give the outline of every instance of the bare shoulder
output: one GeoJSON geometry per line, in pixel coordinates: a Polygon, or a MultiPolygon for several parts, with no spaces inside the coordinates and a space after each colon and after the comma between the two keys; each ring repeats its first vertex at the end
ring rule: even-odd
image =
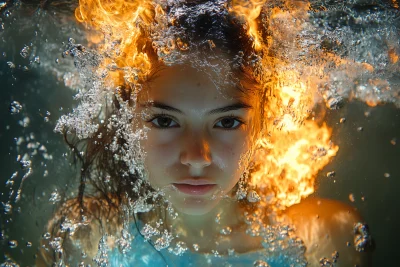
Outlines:
{"type": "MultiPolygon", "coordinates": [[[[99,243],[105,233],[118,233],[120,224],[116,209],[109,208],[109,204],[104,200],[86,196],[83,200],[84,212],[76,200],[72,199],[65,202],[55,213],[48,223],[45,230],[46,232],[45,237],[41,241],[41,246],[37,254],[36,266],[51,266],[55,263],[69,263],[72,267],[77,263],[83,262],[88,264],[92,264],[92,259],[96,256],[99,243]]],[[[107,240],[109,247],[113,245],[113,236],[107,240]]]]}
{"type": "Polygon", "coordinates": [[[335,266],[357,266],[362,267],[371,265],[370,256],[370,245],[371,241],[367,226],[359,213],[352,207],[344,203],[333,200],[318,198],[309,198],[287,209],[284,214],[285,222],[292,224],[296,228],[296,233],[304,242],[306,246],[306,256],[310,266],[321,266],[321,261],[332,262],[336,261],[335,266]]]}

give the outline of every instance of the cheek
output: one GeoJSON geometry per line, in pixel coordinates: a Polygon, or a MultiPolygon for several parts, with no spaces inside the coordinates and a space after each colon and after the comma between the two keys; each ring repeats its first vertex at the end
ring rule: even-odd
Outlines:
{"type": "Polygon", "coordinates": [[[230,174],[230,176],[237,176],[241,174],[244,169],[244,163],[246,162],[241,162],[249,150],[250,149],[248,137],[247,133],[243,133],[230,136],[225,136],[224,140],[219,139],[215,144],[214,157],[213,156],[214,163],[218,165],[223,171],[230,174]]]}
{"type": "Polygon", "coordinates": [[[144,163],[149,175],[149,181],[156,181],[158,177],[164,177],[166,173],[167,168],[176,160],[176,156],[178,152],[178,147],[176,143],[168,137],[168,133],[162,134],[156,133],[149,131],[145,140],[142,140],[141,145],[143,149],[146,154],[144,163]]]}

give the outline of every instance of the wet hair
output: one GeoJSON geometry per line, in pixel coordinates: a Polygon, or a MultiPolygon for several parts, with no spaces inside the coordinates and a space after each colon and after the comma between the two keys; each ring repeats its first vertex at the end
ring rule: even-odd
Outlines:
{"type": "MultiPolygon", "coordinates": [[[[116,127],[111,129],[105,123],[100,125],[96,133],[89,138],[81,140],[66,131],[64,135],[65,141],[73,152],[73,160],[80,166],[80,177],[78,193],[76,198],[70,201],[74,207],[80,207],[74,210],[82,215],[89,213],[100,221],[104,220],[100,216],[110,216],[115,218],[115,214],[122,214],[121,206],[129,200],[133,202],[146,197],[149,192],[156,192],[153,188],[141,178],[138,172],[131,173],[126,162],[116,159],[115,152],[110,149],[111,144],[116,141],[119,147],[127,146],[127,140],[118,136],[116,127]],[[97,208],[108,209],[108,212],[95,212],[86,204],[91,198],[100,200],[105,205],[91,205],[97,208]],[[133,185],[141,184],[136,191],[132,190],[133,185]]],[[[252,57],[255,53],[252,43],[240,21],[226,11],[222,15],[212,10],[193,17],[189,12],[184,14],[175,22],[174,27],[180,28],[187,34],[184,41],[192,45],[189,50],[181,53],[192,53],[191,49],[195,49],[202,58],[216,51],[231,59],[230,63],[231,70],[235,77],[239,77],[237,85],[237,89],[243,93],[256,92],[263,97],[265,93],[260,85],[253,76],[251,64],[247,63],[247,59],[252,57]],[[237,55],[242,55],[238,59],[237,55]]],[[[118,89],[111,105],[105,108],[106,112],[104,122],[114,116],[118,116],[122,108],[120,101],[127,102],[132,101],[133,88],[126,84],[122,84],[118,89]]],[[[151,37],[143,41],[144,45],[141,52],[146,53],[152,62],[153,69],[147,79],[140,82],[145,83],[152,79],[159,69],[165,67],[151,44],[151,37]]],[[[197,4],[205,1],[193,1],[187,5],[189,10],[194,12],[197,4]]],[[[265,100],[261,98],[259,104],[260,119],[263,120],[263,104],[265,100]]],[[[154,205],[157,213],[165,212],[165,207],[161,205],[154,205]]],[[[147,204],[157,204],[154,199],[147,198],[147,204]]],[[[69,208],[63,208],[60,213],[68,213],[69,208]]],[[[263,123],[259,121],[259,130],[263,123]]]]}
{"type": "MultiPolygon", "coordinates": [[[[117,129],[110,129],[103,123],[93,137],[83,140],[72,139],[65,133],[64,137],[67,143],[75,153],[75,159],[81,163],[81,171],[78,198],[79,203],[83,204],[83,197],[89,193],[85,185],[89,184],[94,188],[90,191],[98,197],[104,198],[112,206],[116,205],[112,203],[122,203],[127,195],[134,201],[148,192],[154,190],[148,185],[143,183],[140,192],[132,193],[132,183],[136,183],[141,179],[138,173],[129,173],[129,168],[125,162],[115,159],[114,154],[109,147],[115,138],[117,129]],[[105,182],[105,176],[112,177],[105,182]],[[83,150],[84,156],[79,152],[83,150]]],[[[201,51],[201,56],[207,56],[211,51],[209,44],[211,40],[215,45],[215,49],[232,58],[242,53],[244,59],[255,53],[250,39],[243,28],[242,24],[233,16],[227,13],[222,16],[215,13],[206,12],[194,18],[191,13],[186,13],[180,17],[175,26],[184,29],[188,34],[187,42],[200,45],[195,48],[201,51]]],[[[236,87],[245,94],[246,90],[261,91],[260,95],[265,95],[256,80],[252,77],[251,68],[246,62],[237,63],[232,61],[231,71],[244,82],[236,87]]],[[[156,52],[148,43],[145,51],[153,63],[153,70],[145,82],[151,79],[157,71],[165,65],[158,58],[156,52]]],[[[123,84],[117,92],[122,101],[131,101],[132,88],[123,84]]],[[[118,114],[121,107],[119,99],[114,98],[113,106],[109,108],[105,121],[112,116],[118,114]]],[[[118,138],[118,145],[123,148],[127,141],[122,138],[118,138]]],[[[260,106],[260,112],[263,112],[264,108],[260,106]]]]}

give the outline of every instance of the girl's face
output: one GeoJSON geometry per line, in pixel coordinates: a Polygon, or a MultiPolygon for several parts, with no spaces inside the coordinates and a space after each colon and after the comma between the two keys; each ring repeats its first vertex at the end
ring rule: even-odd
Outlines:
{"type": "Polygon", "coordinates": [[[187,214],[196,215],[205,214],[218,204],[222,196],[230,192],[238,181],[244,170],[244,164],[240,164],[242,157],[249,152],[252,142],[252,132],[253,122],[256,110],[251,104],[253,100],[247,97],[236,88],[223,88],[223,92],[219,91],[206,73],[183,65],[163,69],[158,74],[139,95],[139,103],[137,111],[143,114],[143,124],[151,129],[147,131],[147,139],[143,140],[141,144],[146,154],[145,165],[148,172],[148,180],[154,189],[160,189],[165,193],[165,197],[179,211],[187,214]]]}

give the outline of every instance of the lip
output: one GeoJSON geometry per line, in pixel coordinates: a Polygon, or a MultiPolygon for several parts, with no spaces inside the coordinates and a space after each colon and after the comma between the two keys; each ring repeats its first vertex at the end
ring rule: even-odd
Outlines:
{"type": "Polygon", "coordinates": [[[187,179],[187,180],[180,181],[179,183],[173,183],[174,186],[181,192],[185,194],[192,195],[204,195],[206,194],[214,188],[216,187],[216,184],[212,183],[209,181],[203,179],[195,180],[191,179],[187,179]]]}

